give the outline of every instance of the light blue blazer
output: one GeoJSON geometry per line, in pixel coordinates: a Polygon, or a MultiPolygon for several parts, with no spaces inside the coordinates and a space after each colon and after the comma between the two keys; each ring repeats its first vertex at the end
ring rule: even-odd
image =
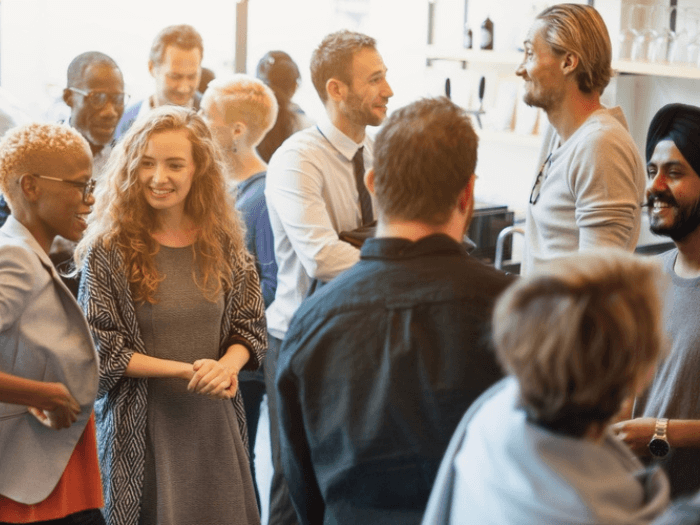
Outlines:
{"type": "Polygon", "coordinates": [[[30,414],[25,406],[0,402],[0,494],[23,504],[35,504],[47,498],[59,481],[92,413],[98,385],[98,359],[85,317],[73,296],[62,282],[49,258],[28,230],[11,215],[0,229],[0,371],[35,380],[63,383],[81,406],[81,412],[76,423],[69,428],[57,431],[44,426],[30,414]]]}

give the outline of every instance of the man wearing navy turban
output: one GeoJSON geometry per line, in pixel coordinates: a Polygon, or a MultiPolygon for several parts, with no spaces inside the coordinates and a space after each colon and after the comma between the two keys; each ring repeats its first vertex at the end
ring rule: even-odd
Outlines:
{"type": "Polygon", "coordinates": [[[636,401],[632,419],[618,424],[616,428],[620,436],[640,455],[650,457],[664,467],[671,481],[672,497],[700,490],[700,322],[700,195],[700,108],[682,104],[670,104],[663,107],[652,120],[647,137],[646,153],[648,180],[646,191],[646,203],[652,233],[670,237],[677,247],[660,256],[671,283],[667,291],[665,322],[670,348],[667,358],[658,366],[651,388],[636,401]]]}

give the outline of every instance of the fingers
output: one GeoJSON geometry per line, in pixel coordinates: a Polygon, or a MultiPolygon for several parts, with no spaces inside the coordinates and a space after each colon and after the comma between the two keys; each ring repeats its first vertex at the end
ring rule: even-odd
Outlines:
{"type": "Polygon", "coordinates": [[[77,421],[77,417],[79,413],[79,408],[77,411],[67,410],[60,408],[52,411],[42,410],[32,407],[28,407],[28,411],[43,425],[56,430],[60,430],[64,428],[68,428],[77,421]]]}
{"type": "Polygon", "coordinates": [[[49,420],[42,410],[34,407],[28,407],[29,413],[33,415],[40,423],[50,428],[52,427],[49,420]]]}
{"type": "Polygon", "coordinates": [[[210,360],[198,360],[192,366],[196,371],[192,379],[188,385],[188,391],[204,395],[226,399],[230,397],[226,395],[222,395],[231,385],[231,379],[232,373],[228,368],[221,365],[218,361],[210,360]]]}
{"type": "Polygon", "coordinates": [[[187,387],[188,391],[199,393],[199,389],[203,386],[202,381],[207,374],[217,363],[216,361],[208,359],[201,359],[203,360],[198,360],[193,363],[193,369],[195,372],[187,387]]]}

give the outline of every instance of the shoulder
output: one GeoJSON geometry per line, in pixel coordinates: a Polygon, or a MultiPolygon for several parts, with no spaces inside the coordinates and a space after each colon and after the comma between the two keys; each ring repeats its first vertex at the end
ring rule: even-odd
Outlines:
{"type": "Polygon", "coordinates": [[[591,116],[582,126],[581,133],[578,141],[579,147],[588,146],[588,150],[599,153],[602,147],[604,151],[621,148],[627,151],[636,152],[636,146],[629,132],[624,116],[619,108],[613,108],[613,110],[605,111],[600,111],[591,116]]]}
{"type": "Polygon", "coordinates": [[[668,273],[673,273],[673,267],[675,263],[678,253],[678,248],[674,248],[662,253],[658,256],[662,263],[664,270],[668,273]]]}
{"type": "Polygon", "coordinates": [[[277,184],[287,181],[289,170],[298,170],[305,171],[310,166],[318,166],[323,162],[323,158],[330,154],[330,146],[320,134],[315,126],[294,133],[279,147],[270,160],[267,172],[267,183],[277,184]]]}
{"type": "Polygon", "coordinates": [[[42,263],[39,257],[29,245],[21,239],[10,237],[0,234],[0,267],[9,268],[7,267],[17,268],[26,268],[28,274],[35,274],[40,271],[42,267],[42,263]]]}
{"type": "Polygon", "coordinates": [[[119,267],[123,264],[124,258],[120,249],[113,242],[108,248],[102,240],[97,240],[93,245],[89,247],[85,261],[86,268],[104,268],[111,269],[119,267]]]}
{"type": "Polygon", "coordinates": [[[122,123],[135,119],[139,112],[144,100],[140,100],[135,102],[126,108],[122,116],[121,121],[122,123]]]}
{"type": "Polygon", "coordinates": [[[295,133],[285,140],[272,157],[270,161],[270,168],[268,168],[268,174],[271,168],[280,157],[288,157],[292,155],[302,157],[306,155],[312,155],[317,152],[326,149],[325,141],[315,125],[295,133]]]}
{"type": "Polygon", "coordinates": [[[258,200],[264,197],[264,192],[266,177],[265,171],[252,176],[251,178],[245,181],[238,186],[238,198],[247,200],[252,199],[258,200]]]}
{"type": "Polygon", "coordinates": [[[612,115],[603,112],[586,121],[576,135],[574,141],[571,145],[571,170],[570,175],[575,176],[588,174],[592,175],[602,170],[612,176],[617,180],[632,180],[638,186],[644,187],[645,170],[642,160],[636,145],[625,125],[612,115]]]}

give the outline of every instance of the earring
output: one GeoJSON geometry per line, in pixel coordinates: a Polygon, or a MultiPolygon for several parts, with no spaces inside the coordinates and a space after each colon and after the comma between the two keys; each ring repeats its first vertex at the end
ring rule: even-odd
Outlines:
{"type": "Polygon", "coordinates": [[[236,143],[237,142],[233,141],[232,146],[232,151],[233,153],[237,153],[237,148],[236,143]]]}

